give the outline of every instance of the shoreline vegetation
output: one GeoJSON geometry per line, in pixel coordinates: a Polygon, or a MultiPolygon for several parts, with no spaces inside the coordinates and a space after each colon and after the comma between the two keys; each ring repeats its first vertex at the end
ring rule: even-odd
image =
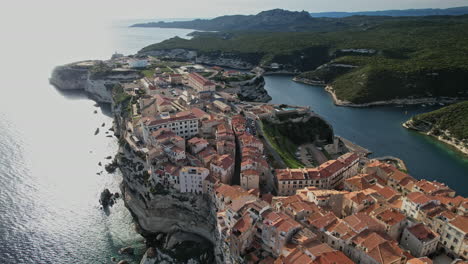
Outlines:
{"type": "Polygon", "coordinates": [[[430,112],[414,116],[409,120],[402,124],[403,127],[416,131],[425,135],[430,136],[442,142],[451,146],[468,157],[468,101],[458,103],[430,112]]]}

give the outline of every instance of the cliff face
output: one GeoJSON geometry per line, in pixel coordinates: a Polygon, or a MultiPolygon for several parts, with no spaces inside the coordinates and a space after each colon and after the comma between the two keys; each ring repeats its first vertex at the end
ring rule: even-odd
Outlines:
{"type": "Polygon", "coordinates": [[[65,65],[66,66],[60,66],[56,67],[53,71],[50,79],[50,83],[59,89],[64,90],[83,90],[87,86],[87,82],[89,73],[89,67],[73,67],[65,65]]]}
{"type": "Polygon", "coordinates": [[[141,55],[147,55],[179,60],[192,61],[203,64],[214,65],[239,69],[252,69],[255,65],[254,63],[250,62],[243,58],[237,55],[229,53],[218,53],[202,54],[198,52],[193,50],[183,49],[167,49],[165,50],[159,50],[143,51],[138,53],[141,55]]]}
{"type": "Polygon", "coordinates": [[[259,102],[269,102],[272,98],[264,88],[265,84],[265,79],[261,76],[257,76],[259,77],[256,77],[251,80],[244,82],[240,84],[240,91],[238,94],[239,98],[244,101],[259,102]]]}
{"type": "Polygon", "coordinates": [[[122,81],[132,81],[140,78],[140,74],[138,72],[130,70],[113,70],[97,76],[92,74],[92,69],[101,61],[85,61],[57,67],[53,70],[50,80],[50,83],[58,89],[63,90],[83,90],[92,99],[100,103],[112,103],[112,96],[111,91],[113,85],[122,81]]]}
{"type": "MultiPolygon", "coordinates": [[[[144,236],[158,233],[173,234],[180,232],[193,235],[195,237],[186,236],[183,240],[194,240],[197,235],[209,241],[213,244],[215,243],[215,219],[212,215],[209,203],[203,196],[173,192],[175,193],[164,195],[158,195],[152,196],[151,200],[145,203],[133,192],[126,189],[125,194],[125,201],[129,209],[135,216],[144,236]]],[[[168,241],[167,246],[176,243],[168,241]]]]}

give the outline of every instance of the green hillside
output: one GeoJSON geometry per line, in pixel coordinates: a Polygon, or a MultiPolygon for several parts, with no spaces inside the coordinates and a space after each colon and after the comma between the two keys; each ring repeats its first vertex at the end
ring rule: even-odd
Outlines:
{"type": "MultiPolygon", "coordinates": [[[[255,64],[266,66],[273,62],[281,64],[283,69],[301,71],[301,77],[314,79],[325,75],[331,80],[324,80],[333,85],[338,97],[356,103],[361,103],[413,96],[419,97],[434,96],[457,96],[466,95],[468,88],[468,29],[468,16],[456,17],[431,17],[404,19],[393,19],[365,29],[358,27],[342,31],[321,32],[230,32],[197,34],[190,40],[175,38],[145,47],[140,53],[178,48],[196,50],[202,54],[217,57],[227,54],[235,56],[255,64]],[[317,67],[327,62],[359,66],[350,70],[332,74],[313,72],[317,67]],[[354,49],[372,50],[368,53],[359,52],[354,49]]],[[[351,17],[356,21],[360,17],[351,17]]]]}
{"type": "Polygon", "coordinates": [[[426,124],[431,124],[431,129],[444,130],[448,130],[453,136],[459,140],[468,140],[468,100],[463,102],[444,107],[435,111],[418,115],[412,118],[413,125],[417,127],[422,126],[426,124]]]}

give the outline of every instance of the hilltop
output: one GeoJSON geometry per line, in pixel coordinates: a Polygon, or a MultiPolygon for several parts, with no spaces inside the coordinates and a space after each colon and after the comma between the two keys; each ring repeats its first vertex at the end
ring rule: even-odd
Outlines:
{"type": "Polygon", "coordinates": [[[435,8],[435,9],[430,8],[428,9],[416,9],[394,10],[371,11],[351,12],[326,12],[310,13],[312,17],[322,17],[339,18],[353,16],[407,16],[431,16],[454,15],[463,15],[468,14],[468,6],[462,7],[457,7],[442,9],[435,8]]]}
{"type": "Polygon", "coordinates": [[[138,53],[143,54],[159,54],[176,49],[183,49],[197,52],[192,58],[209,57],[219,59],[227,58],[242,60],[248,65],[258,65],[269,70],[272,63],[279,65],[279,70],[299,73],[298,79],[332,86],[337,98],[355,104],[364,104],[379,101],[407,98],[467,97],[468,88],[468,17],[464,16],[395,18],[366,29],[358,28],[327,32],[225,32],[196,34],[191,40],[175,38],[145,47],[138,53]]]}
{"type": "Polygon", "coordinates": [[[164,21],[135,24],[130,27],[148,27],[171,28],[179,28],[192,29],[206,31],[240,31],[263,32],[316,32],[335,31],[349,29],[360,29],[365,30],[370,27],[380,24],[386,21],[391,21],[395,19],[391,17],[373,16],[360,16],[341,18],[314,18],[308,12],[304,11],[299,12],[280,9],[275,9],[261,12],[255,15],[234,15],[222,16],[211,19],[197,19],[190,21],[186,21],[164,22],[164,21]]]}

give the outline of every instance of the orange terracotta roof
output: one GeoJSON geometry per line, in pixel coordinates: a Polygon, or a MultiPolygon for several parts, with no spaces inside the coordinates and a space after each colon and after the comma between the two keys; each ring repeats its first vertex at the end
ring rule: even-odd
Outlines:
{"type": "Polygon", "coordinates": [[[203,86],[214,85],[214,83],[202,76],[197,73],[190,73],[189,76],[189,78],[203,86]]]}
{"type": "Polygon", "coordinates": [[[345,222],[357,232],[359,232],[365,229],[374,230],[383,230],[383,226],[374,219],[368,215],[364,213],[358,213],[349,216],[343,219],[345,222]]]}
{"type": "Polygon", "coordinates": [[[243,233],[247,231],[248,229],[252,227],[253,223],[253,220],[248,212],[239,219],[233,227],[233,234],[237,235],[238,236],[243,233]]]}
{"type": "Polygon", "coordinates": [[[465,234],[468,233],[468,217],[459,215],[460,216],[457,216],[451,221],[450,222],[451,225],[457,228],[465,233],[465,234]]]}
{"type": "Polygon", "coordinates": [[[208,141],[202,138],[196,137],[194,137],[189,140],[188,141],[189,144],[197,145],[198,144],[208,144],[208,141]]]}
{"type": "Polygon", "coordinates": [[[232,199],[230,200],[233,200],[238,197],[242,196],[249,195],[242,187],[238,186],[232,186],[224,184],[219,184],[221,185],[215,186],[215,195],[218,196],[228,197],[232,199]]]}
{"type": "Polygon", "coordinates": [[[318,229],[325,229],[334,223],[335,223],[339,220],[338,219],[332,212],[330,212],[326,214],[317,218],[312,219],[311,220],[309,216],[309,221],[310,225],[311,225],[318,229]]]}
{"type": "Polygon", "coordinates": [[[310,244],[306,245],[305,246],[308,251],[315,256],[319,256],[325,253],[336,251],[327,244],[316,241],[310,244]]]}
{"type": "Polygon", "coordinates": [[[249,175],[260,176],[260,172],[257,170],[251,169],[247,169],[249,170],[245,170],[240,173],[243,175],[249,175]]]}
{"type": "Polygon", "coordinates": [[[432,240],[438,236],[437,234],[436,234],[429,228],[422,223],[419,223],[415,225],[407,228],[410,233],[415,236],[418,240],[423,241],[428,241],[432,240]]]}
{"type": "Polygon", "coordinates": [[[394,189],[389,186],[385,186],[373,185],[375,186],[370,187],[378,192],[376,193],[378,193],[387,200],[389,200],[393,198],[398,195],[399,195],[394,189]]]}
{"type": "Polygon", "coordinates": [[[198,108],[194,107],[191,110],[191,111],[197,118],[201,119],[203,117],[207,116],[208,114],[204,111],[198,108]]]}
{"type": "Polygon", "coordinates": [[[380,263],[385,264],[395,263],[397,261],[402,258],[403,252],[398,246],[394,245],[387,241],[383,243],[378,245],[369,251],[368,254],[370,256],[380,263]]]}
{"type": "Polygon", "coordinates": [[[418,204],[423,204],[427,203],[432,200],[432,199],[425,194],[420,192],[412,192],[407,195],[407,199],[412,202],[418,204]]]}
{"type": "Polygon", "coordinates": [[[421,257],[423,258],[413,258],[407,261],[407,264],[433,264],[432,260],[426,257],[421,257]]]}
{"type": "Polygon", "coordinates": [[[375,215],[375,217],[376,219],[381,221],[388,225],[393,226],[398,224],[406,219],[406,216],[398,211],[398,210],[388,208],[388,209],[385,210],[375,215]]]}
{"type": "Polygon", "coordinates": [[[262,194],[261,197],[262,200],[270,204],[271,204],[272,200],[274,196],[271,194],[262,194]]]}
{"type": "Polygon", "coordinates": [[[286,257],[282,256],[276,261],[275,260],[275,264],[277,263],[286,264],[312,264],[314,263],[313,259],[298,248],[294,250],[287,256],[286,257]]]}
{"type": "Polygon", "coordinates": [[[338,220],[337,222],[332,225],[328,228],[327,227],[327,231],[331,233],[335,236],[344,240],[350,239],[356,235],[357,235],[357,232],[356,232],[345,222],[341,220],[338,220]]]}
{"type": "Polygon", "coordinates": [[[211,163],[213,164],[224,169],[225,170],[229,169],[230,167],[234,165],[234,160],[230,154],[226,154],[220,156],[211,163]]]}
{"type": "Polygon", "coordinates": [[[332,252],[326,252],[320,255],[314,262],[314,263],[321,264],[353,264],[355,263],[340,251],[334,251],[332,252]]]}

